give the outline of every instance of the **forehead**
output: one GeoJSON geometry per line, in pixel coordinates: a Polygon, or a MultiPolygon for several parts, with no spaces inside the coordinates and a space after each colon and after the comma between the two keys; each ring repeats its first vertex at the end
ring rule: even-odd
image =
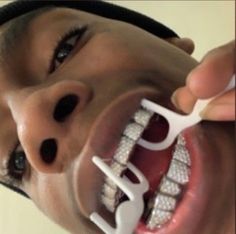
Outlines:
{"type": "Polygon", "coordinates": [[[34,20],[36,18],[42,14],[52,10],[56,8],[48,7],[46,7],[41,9],[33,11],[29,13],[25,14],[6,23],[0,27],[0,57],[2,61],[3,59],[13,51],[16,46],[18,41],[25,35],[26,35],[29,28],[29,27],[34,20]]]}

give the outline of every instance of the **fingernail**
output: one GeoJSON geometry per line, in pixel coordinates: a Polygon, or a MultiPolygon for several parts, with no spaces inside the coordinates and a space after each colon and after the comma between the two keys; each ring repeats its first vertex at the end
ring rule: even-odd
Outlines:
{"type": "Polygon", "coordinates": [[[191,71],[190,72],[187,76],[186,79],[186,84],[189,84],[191,78],[193,73],[194,73],[196,68],[191,71]]]}
{"type": "Polygon", "coordinates": [[[193,82],[198,79],[198,77],[201,71],[203,66],[205,65],[201,63],[199,65],[189,72],[189,73],[186,78],[186,84],[190,89],[192,85],[190,84],[193,82]]]}
{"type": "Polygon", "coordinates": [[[235,109],[234,107],[233,109],[231,104],[221,104],[219,105],[208,105],[204,110],[200,112],[200,117],[205,120],[220,121],[236,120],[235,119],[235,109]]]}
{"type": "Polygon", "coordinates": [[[179,107],[177,99],[177,90],[172,94],[171,99],[171,101],[174,105],[176,108],[180,108],[179,107]]]}
{"type": "Polygon", "coordinates": [[[189,84],[192,80],[194,78],[192,78],[195,74],[196,73],[197,73],[200,68],[201,70],[201,66],[203,65],[200,64],[192,70],[190,72],[187,76],[186,79],[186,85],[190,85],[189,84]]]}

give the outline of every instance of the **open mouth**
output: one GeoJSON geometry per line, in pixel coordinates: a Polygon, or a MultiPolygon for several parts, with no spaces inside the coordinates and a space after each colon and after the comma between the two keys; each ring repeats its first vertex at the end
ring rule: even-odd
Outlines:
{"type": "MultiPolygon", "coordinates": [[[[168,124],[163,117],[157,115],[145,109],[141,108],[133,114],[133,117],[126,126],[124,130],[119,144],[113,157],[110,167],[115,174],[120,177],[127,176],[133,183],[137,182],[135,176],[126,168],[129,161],[140,170],[148,180],[150,186],[148,192],[144,194],[145,206],[143,215],[138,226],[151,232],[160,229],[171,221],[183,197],[190,178],[191,166],[191,161],[189,153],[186,147],[184,136],[179,135],[177,141],[173,143],[170,147],[164,150],[156,152],[147,150],[136,144],[141,137],[149,141],[156,142],[160,142],[166,137],[168,130],[168,124]]],[[[127,198],[124,194],[110,178],[106,177],[102,189],[101,201],[108,211],[114,214],[120,203],[124,202],[127,198]]]]}

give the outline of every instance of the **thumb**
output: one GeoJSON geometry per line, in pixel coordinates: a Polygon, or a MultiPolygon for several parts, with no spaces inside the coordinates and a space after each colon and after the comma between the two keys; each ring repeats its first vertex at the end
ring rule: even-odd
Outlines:
{"type": "Polygon", "coordinates": [[[196,96],[195,98],[187,86],[179,88],[172,94],[171,100],[175,107],[180,110],[186,113],[190,113],[191,112],[196,101],[196,96]]]}

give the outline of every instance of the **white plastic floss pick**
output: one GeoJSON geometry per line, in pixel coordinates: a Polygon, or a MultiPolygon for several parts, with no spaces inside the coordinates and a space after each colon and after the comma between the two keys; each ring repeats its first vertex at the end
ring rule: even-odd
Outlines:
{"type": "Polygon", "coordinates": [[[208,104],[210,102],[224,93],[234,88],[235,88],[235,74],[234,74],[231,79],[227,87],[221,92],[217,95],[211,98],[207,99],[201,99],[197,100],[192,112],[188,115],[181,115],[152,102],[148,100],[144,99],[142,100],[141,104],[143,107],[156,113],[163,116],[168,121],[169,127],[169,131],[166,138],[162,142],[156,143],[154,143],[141,139],[138,142],[138,144],[150,150],[162,150],[169,147],[174,141],[175,139],[179,134],[181,132],[185,129],[198,123],[202,120],[200,114],[208,104]]]}
{"type": "Polygon", "coordinates": [[[144,193],[148,191],[149,187],[149,183],[143,174],[135,166],[128,162],[128,167],[134,174],[138,179],[140,183],[133,183],[125,176],[122,178],[114,174],[111,168],[98,157],[94,156],[92,160],[109,178],[113,180],[118,187],[128,196],[129,200],[123,202],[117,207],[115,215],[116,224],[116,228],[113,228],[105,219],[95,212],[90,215],[90,220],[94,222],[104,233],[109,234],[132,234],[136,227],[144,211],[144,202],[143,197],[144,193]]]}

